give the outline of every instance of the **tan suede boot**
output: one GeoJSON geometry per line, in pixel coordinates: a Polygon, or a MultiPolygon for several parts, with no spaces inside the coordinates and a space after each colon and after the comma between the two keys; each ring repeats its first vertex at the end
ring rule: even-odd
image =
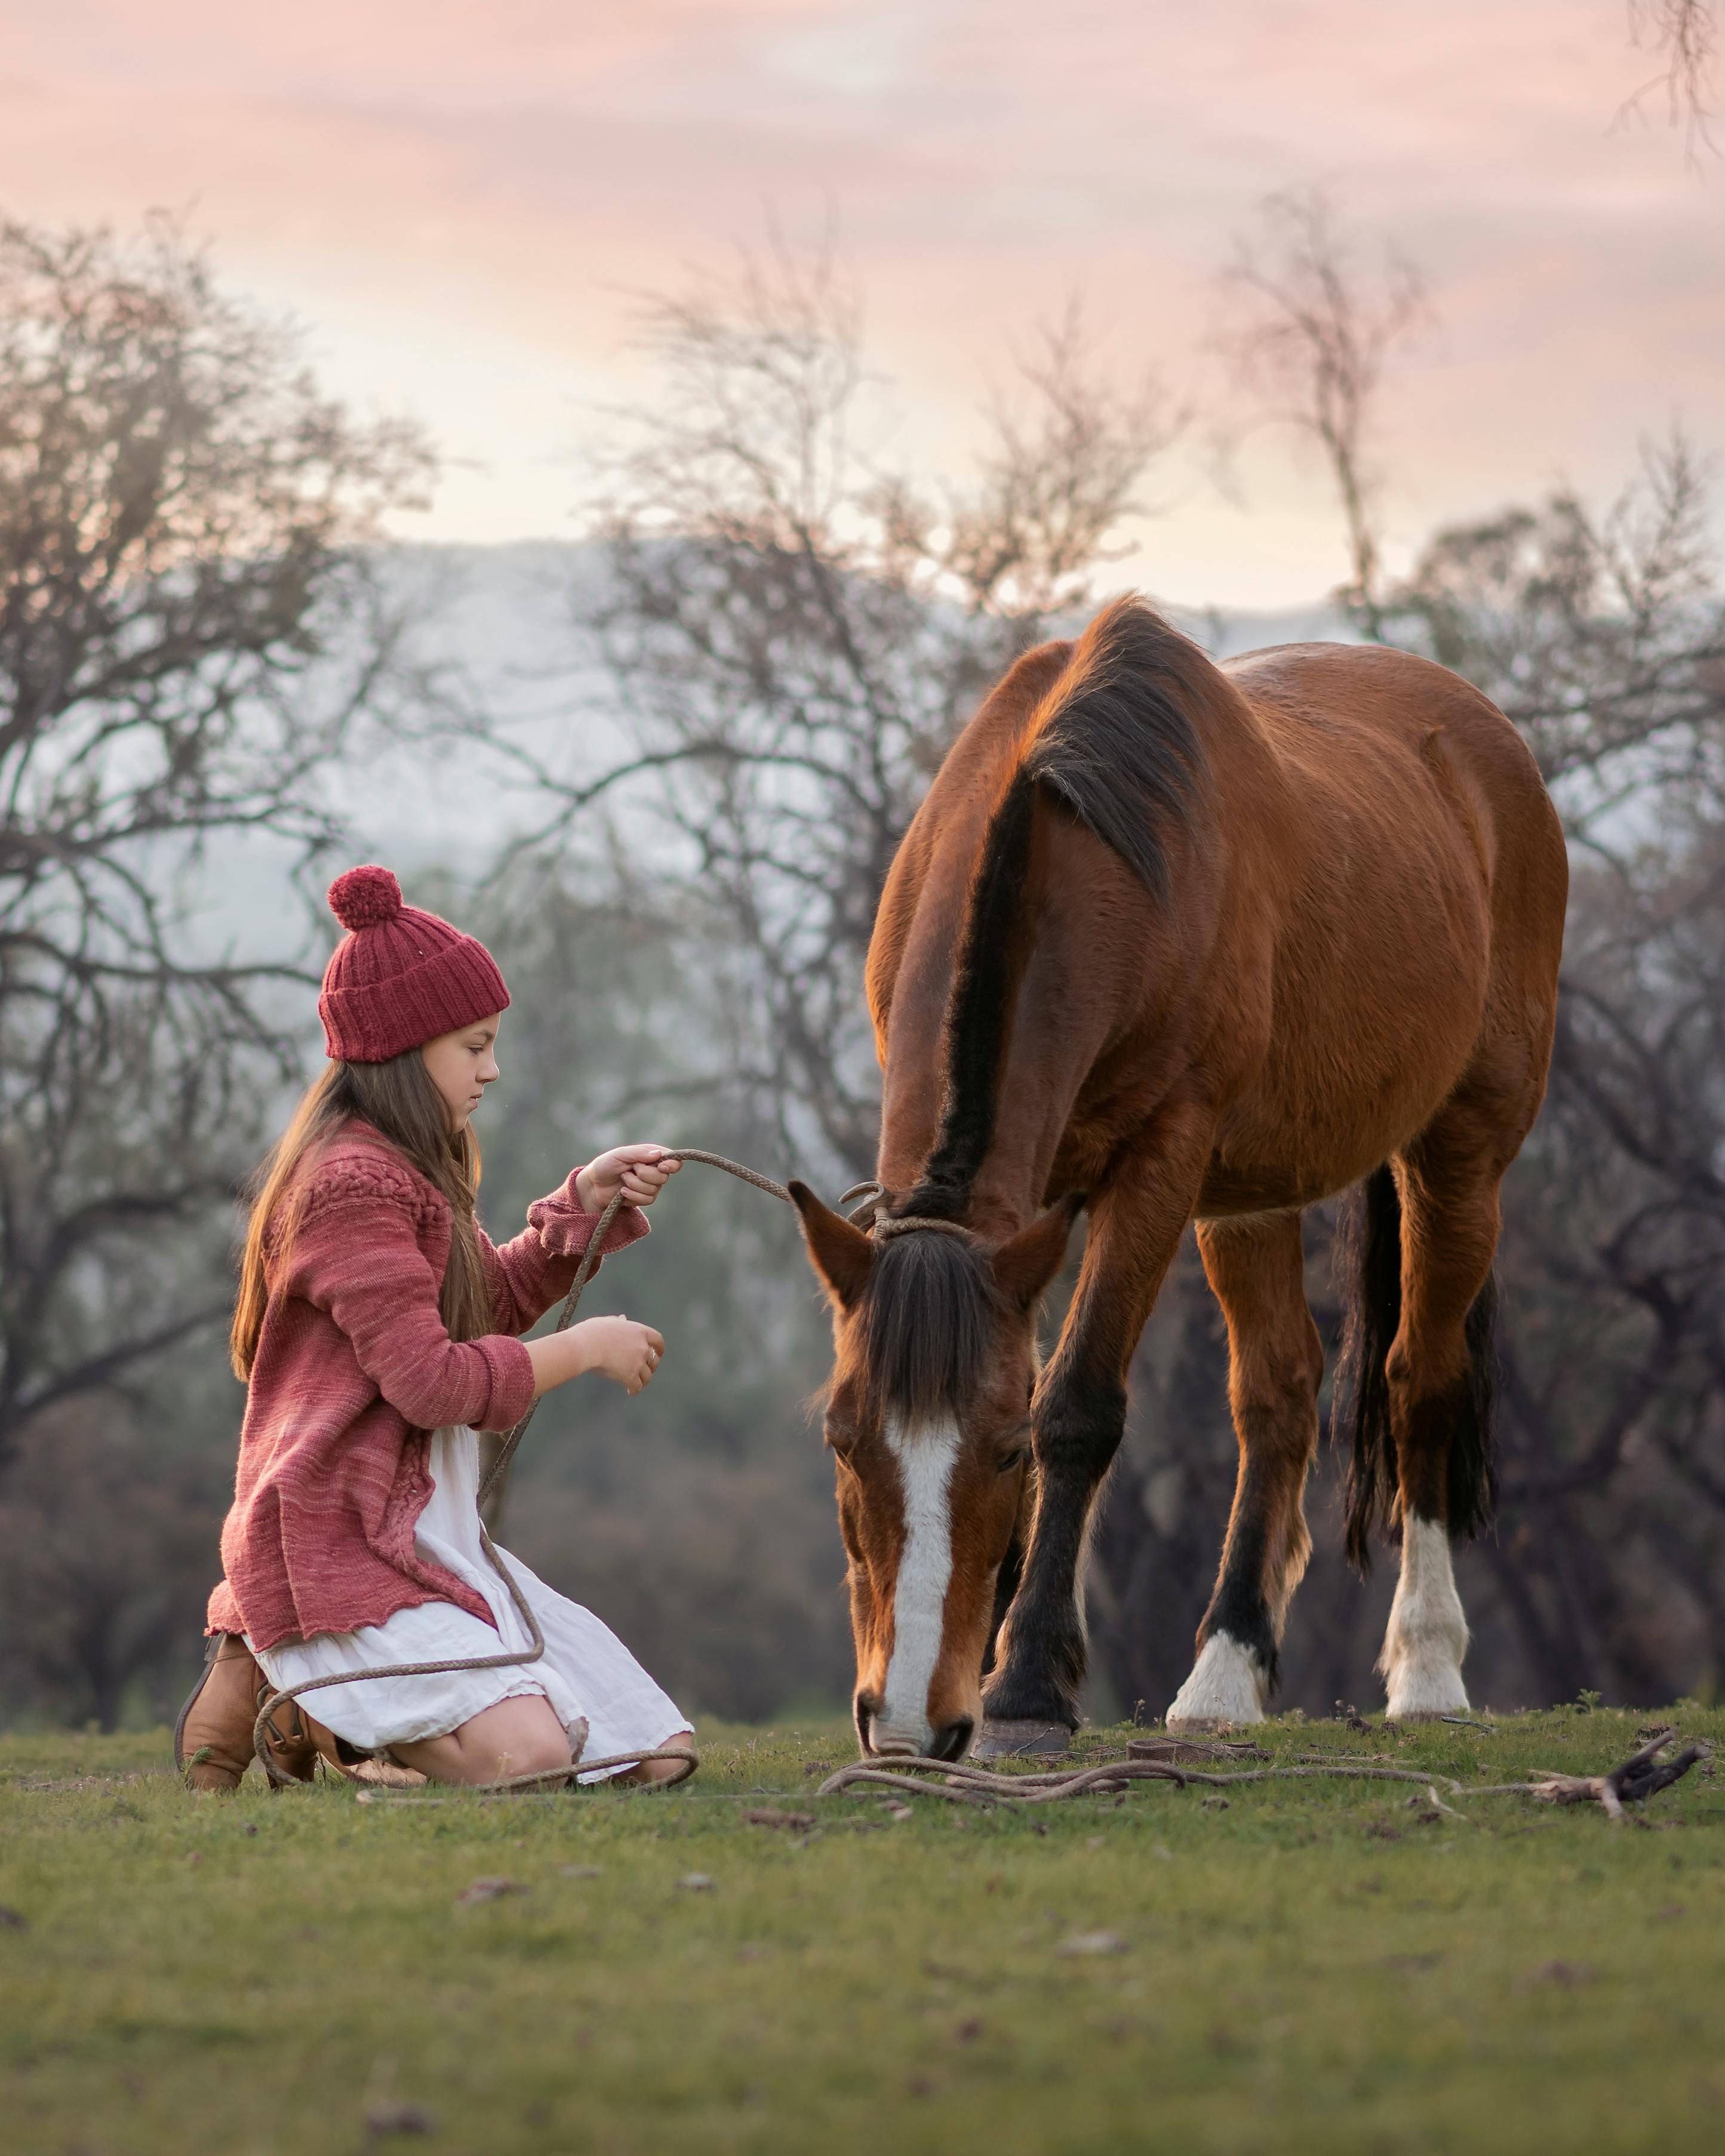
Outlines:
{"type": "Polygon", "coordinates": [[[428,1778],[416,1770],[398,1766],[389,1757],[364,1754],[308,1715],[303,1717],[304,1726],[326,1772],[367,1787],[399,1789],[417,1789],[425,1787],[428,1778]]]}
{"type": "MultiPolygon", "coordinates": [[[[240,1635],[223,1634],[213,1639],[203,1673],[182,1710],[174,1731],[174,1762],[190,1788],[201,1792],[232,1792],[254,1758],[254,1730],[258,1710],[272,1688],[240,1635]]],[[[295,1706],[290,1704],[278,1715],[279,1732],[269,1742],[275,1780],[307,1781],[314,1773],[317,1749],[295,1706]]]]}

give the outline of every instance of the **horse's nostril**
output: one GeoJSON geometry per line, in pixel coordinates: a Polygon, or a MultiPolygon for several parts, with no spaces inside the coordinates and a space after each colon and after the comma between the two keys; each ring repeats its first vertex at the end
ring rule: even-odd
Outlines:
{"type": "Polygon", "coordinates": [[[854,1698],[854,1719],[860,1748],[865,1755],[874,1749],[871,1737],[872,1726],[880,1712],[880,1702],[877,1697],[866,1691],[859,1691],[854,1698]]]}
{"type": "Polygon", "coordinates": [[[935,1734],[930,1756],[945,1761],[956,1761],[962,1758],[968,1748],[973,1732],[973,1719],[967,1715],[946,1724],[935,1734]]]}

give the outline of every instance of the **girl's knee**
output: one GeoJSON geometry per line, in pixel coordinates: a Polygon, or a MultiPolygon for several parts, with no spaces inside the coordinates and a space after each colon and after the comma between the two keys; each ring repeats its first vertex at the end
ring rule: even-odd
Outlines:
{"type": "Polygon", "coordinates": [[[545,1775],[569,1771],[573,1764],[569,1738],[547,1704],[541,1702],[539,1712],[516,1716],[505,1726],[481,1731],[470,1724],[462,1748],[474,1780],[502,1780],[529,1775],[545,1775]]]}
{"type": "Polygon", "coordinates": [[[547,1775],[572,1772],[573,1764],[570,1746],[566,1738],[560,1743],[550,1740],[512,1745],[506,1751],[495,1755],[495,1764],[489,1772],[484,1771],[485,1763],[482,1755],[475,1758],[475,1780],[506,1780],[526,1776],[547,1775]]]}
{"type": "MultiPolygon", "coordinates": [[[[685,1779],[690,1771],[681,1759],[659,1758],[644,1760],[619,1779],[643,1788],[685,1779]]],[[[685,1729],[667,1738],[658,1749],[676,1751],[692,1756],[694,1743],[692,1731],[685,1729]]]]}
{"type": "Polygon", "coordinates": [[[547,1700],[535,1696],[507,1700],[476,1715],[446,1737],[394,1748],[397,1756],[435,1780],[472,1785],[570,1770],[572,1763],[569,1740],[547,1700]]]}

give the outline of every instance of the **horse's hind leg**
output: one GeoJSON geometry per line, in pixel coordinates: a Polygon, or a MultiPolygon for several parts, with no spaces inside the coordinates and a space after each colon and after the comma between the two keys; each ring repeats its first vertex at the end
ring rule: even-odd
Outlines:
{"type": "Polygon", "coordinates": [[[1260,1721],[1274,1685],[1286,1605],[1306,1565],[1311,1544],[1303,1512],[1303,1491],[1317,1441],[1317,1397],[1323,1369],[1322,1346],[1304,1298],[1301,1215],[1291,1212],[1244,1222],[1202,1222],[1197,1233],[1207,1276],[1227,1318],[1230,1349],[1230,1404],[1240,1453],[1236,1491],[1216,1587],[1198,1633],[1196,1665],[1167,1712],[1170,1728],[1260,1721]]]}
{"type": "Polygon", "coordinates": [[[1461,1671],[1469,1635],[1453,1575],[1451,1543],[1486,1523],[1491,1504],[1490,1421],[1491,1271],[1500,1223],[1498,1188],[1507,1155],[1479,1108],[1464,1097],[1454,1101],[1402,1154],[1397,1183],[1402,1209],[1402,1307],[1399,1324],[1384,1363],[1402,1541],[1400,1576],[1379,1662],[1393,1719],[1465,1712],[1469,1704],[1461,1671]]]}

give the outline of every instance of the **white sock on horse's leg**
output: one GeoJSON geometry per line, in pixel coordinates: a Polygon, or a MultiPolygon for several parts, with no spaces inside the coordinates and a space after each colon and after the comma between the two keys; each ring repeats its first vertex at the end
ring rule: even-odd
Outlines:
{"type": "Polygon", "coordinates": [[[1445,1524],[1409,1514],[1404,1523],[1400,1574],[1378,1668],[1387,1681],[1389,1717],[1399,1718],[1467,1712],[1469,1703],[1461,1671],[1470,1635],[1454,1579],[1450,1538],[1445,1524]]]}
{"type": "Polygon", "coordinates": [[[1214,1726],[1219,1723],[1254,1723],[1262,1721],[1268,1683],[1255,1654],[1241,1643],[1220,1630],[1212,1632],[1198,1656],[1194,1668],[1167,1712],[1166,1722],[1169,1728],[1214,1726]]]}

